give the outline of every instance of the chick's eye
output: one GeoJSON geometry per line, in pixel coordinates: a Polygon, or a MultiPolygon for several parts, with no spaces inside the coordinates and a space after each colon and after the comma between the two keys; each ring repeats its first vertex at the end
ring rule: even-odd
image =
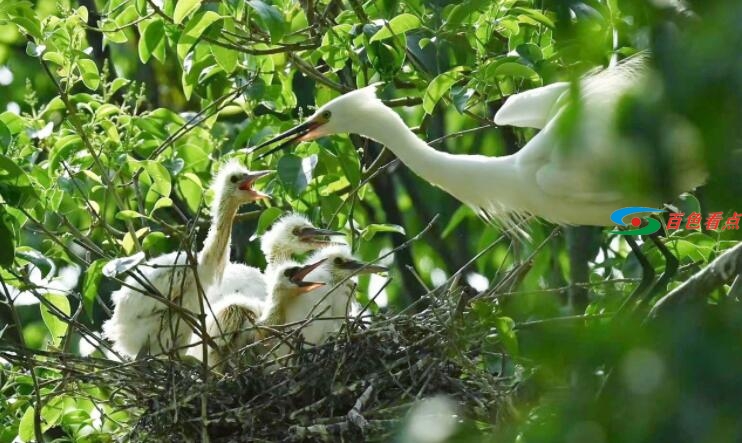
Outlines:
{"type": "Polygon", "coordinates": [[[232,183],[236,183],[239,179],[240,178],[236,175],[234,175],[230,177],[230,182],[232,183]]]}
{"type": "Polygon", "coordinates": [[[300,232],[299,228],[296,228],[292,230],[292,235],[297,236],[301,235],[300,234],[300,232]]]}
{"type": "Polygon", "coordinates": [[[336,257],[334,260],[334,264],[339,265],[343,264],[343,260],[339,257],[336,257]]]}
{"type": "Polygon", "coordinates": [[[289,268],[291,269],[286,269],[283,273],[284,276],[287,277],[291,277],[293,269],[294,268],[289,268]]]}

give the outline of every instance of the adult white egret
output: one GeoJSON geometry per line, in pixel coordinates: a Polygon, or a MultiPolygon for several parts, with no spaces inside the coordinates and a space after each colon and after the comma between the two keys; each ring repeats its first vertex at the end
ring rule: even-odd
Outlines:
{"type": "Polygon", "coordinates": [[[147,347],[150,353],[155,354],[178,349],[187,343],[191,333],[191,329],[181,315],[151,295],[162,296],[182,309],[193,312],[199,312],[199,285],[203,291],[207,291],[214,285],[220,284],[228,259],[233,219],[240,205],[267,197],[267,195],[252,188],[256,180],[266,175],[271,171],[249,171],[234,160],[222,166],[213,182],[214,198],[211,211],[212,223],[202,248],[197,255],[197,266],[198,284],[185,252],[179,251],[154,258],[141,265],[134,275],[127,277],[122,288],[112,294],[112,300],[115,306],[112,317],[103,324],[104,336],[113,341],[116,350],[127,356],[134,356],[147,347]]]}
{"type": "MultiPolygon", "coordinates": [[[[347,93],[323,105],[305,122],[255,147],[253,151],[278,141],[307,140],[338,133],[356,133],[385,145],[404,163],[422,178],[446,191],[472,208],[485,218],[511,227],[526,215],[534,215],[559,224],[607,226],[614,225],[609,216],[618,209],[631,206],[653,206],[662,203],[657,195],[647,192],[633,192],[620,184],[641,171],[647,165],[632,146],[632,141],[621,135],[614,122],[620,100],[625,94],[643,83],[648,78],[647,56],[639,55],[580,80],[574,89],[579,94],[573,94],[569,83],[558,83],[511,96],[496,115],[495,120],[498,124],[529,126],[542,129],[516,154],[499,157],[476,155],[456,155],[435,150],[417,137],[405,124],[398,114],[383,104],[376,96],[376,85],[347,93]]],[[[678,124],[672,128],[675,147],[667,153],[674,180],[668,187],[678,194],[702,184],[707,174],[697,156],[695,132],[686,125],[678,124]]]]}
{"type": "Polygon", "coordinates": [[[286,312],[286,320],[287,324],[302,323],[301,333],[308,344],[323,344],[331,335],[336,333],[340,330],[351,310],[353,293],[356,283],[352,276],[357,275],[384,272],[388,270],[386,267],[362,262],[353,257],[349,247],[345,245],[337,245],[318,250],[307,259],[308,263],[323,262],[318,268],[306,276],[311,281],[326,283],[323,287],[308,293],[289,306],[286,312]]]}
{"type": "Polygon", "coordinates": [[[293,256],[304,254],[339,242],[330,241],[329,237],[344,236],[341,232],[317,228],[303,215],[296,213],[292,213],[279,218],[262,237],[261,244],[261,249],[266,258],[267,266],[265,271],[266,275],[270,273],[273,266],[292,260],[293,256]]]}

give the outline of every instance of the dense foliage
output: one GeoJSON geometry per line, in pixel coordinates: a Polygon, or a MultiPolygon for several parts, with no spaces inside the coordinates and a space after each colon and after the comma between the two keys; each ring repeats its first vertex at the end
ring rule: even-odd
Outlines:
{"type": "MultiPolygon", "coordinates": [[[[644,306],[636,316],[617,315],[641,275],[640,262],[621,238],[594,228],[565,228],[534,220],[530,222],[531,241],[511,240],[451,197],[412,174],[381,146],[356,136],[324,138],[258,159],[245,149],[293,125],[313,109],[344,92],[383,81],[382,96],[425,141],[446,152],[499,155],[516,152],[534,132],[496,127],[491,118],[509,94],[557,81],[572,79],[643,49],[651,49],[658,75],[649,94],[625,99],[620,125],[637,141],[648,177],[629,185],[663,191],[670,180],[660,146],[672,146],[662,124],[681,115],[699,129],[710,183],[693,195],[664,197],[685,214],[740,211],[740,114],[742,108],[741,7],[735,0],[708,2],[601,0],[375,0],[246,0],[3,1],[0,5],[0,336],[0,442],[17,440],[104,441],[129,434],[139,409],[90,374],[108,365],[98,331],[110,312],[110,293],[138,258],[200,245],[208,225],[209,181],[222,160],[238,156],[252,169],[277,169],[277,173],[265,186],[274,198],[245,208],[236,220],[232,259],[263,266],[258,237],[282,214],[290,209],[307,214],[318,226],[347,230],[358,257],[369,260],[396,248],[390,281],[361,279],[359,295],[376,312],[397,312],[420,298],[422,307],[469,284],[480,297],[462,298],[467,348],[480,347],[474,364],[508,386],[496,417],[463,417],[459,437],[480,441],[477,429],[495,441],[734,441],[742,438],[738,388],[739,286],[718,285],[695,295],[702,303],[642,325],[644,306]],[[89,375],[51,362],[70,354],[90,356],[89,375]],[[421,238],[400,249],[410,237],[425,230],[421,238]]],[[[666,233],[664,241],[681,262],[677,275],[653,294],[655,300],[704,268],[742,237],[738,230],[679,230],[666,233]]],[[[641,245],[658,274],[665,268],[659,252],[649,241],[641,245]]]]}

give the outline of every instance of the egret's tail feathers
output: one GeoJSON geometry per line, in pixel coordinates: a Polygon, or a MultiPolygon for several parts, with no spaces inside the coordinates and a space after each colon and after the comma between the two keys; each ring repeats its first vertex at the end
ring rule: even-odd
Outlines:
{"type": "Polygon", "coordinates": [[[559,82],[510,96],[501,108],[497,112],[494,120],[497,125],[504,126],[529,127],[531,128],[542,129],[553,116],[555,105],[561,96],[569,90],[569,82],[559,82]]]}

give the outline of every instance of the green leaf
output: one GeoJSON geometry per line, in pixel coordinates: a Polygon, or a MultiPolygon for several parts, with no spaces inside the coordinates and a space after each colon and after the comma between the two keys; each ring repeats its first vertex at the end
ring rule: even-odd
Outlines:
{"type": "Polygon", "coordinates": [[[99,73],[98,68],[94,61],[87,59],[80,59],[78,62],[78,68],[82,77],[82,80],[86,87],[92,90],[96,90],[100,83],[100,77],[99,73]]]}
{"type": "Polygon", "coordinates": [[[5,267],[10,267],[13,262],[15,254],[15,250],[13,230],[10,227],[9,221],[4,209],[0,205],[0,266],[5,267]]]}
{"type": "Polygon", "coordinates": [[[275,221],[283,215],[283,211],[277,207],[272,207],[266,209],[262,212],[258,221],[258,225],[254,237],[259,236],[263,234],[272,226],[275,221]]]}
{"type": "Polygon", "coordinates": [[[17,165],[14,161],[4,155],[0,155],[0,181],[11,183],[14,185],[19,186],[29,185],[30,181],[24,170],[17,165]]]}
{"type": "Polygon", "coordinates": [[[48,51],[43,54],[42,57],[43,60],[48,61],[54,63],[59,66],[65,66],[66,60],[62,54],[58,52],[52,51],[48,51]]]}
{"type": "Polygon", "coordinates": [[[432,80],[427,89],[423,98],[423,108],[427,114],[431,114],[434,110],[436,105],[440,100],[460,78],[462,67],[457,67],[447,72],[440,74],[432,80]]]}
{"type": "Polygon", "coordinates": [[[166,235],[162,232],[156,231],[157,232],[152,232],[147,235],[142,242],[142,249],[148,252],[152,256],[158,255],[166,250],[168,239],[166,235]]]}
{"type": "Polygon", "coordinates": [[[139,252],[131,256],[114,259],[106,263],[102,271],[103,275],[107,277],[112,278],[133,268],[145,260],[145,255],[143,252],[139,252]]]}
{"type": "Polygon", "coordinates": [[[158,19],[153,21],[143,22],[140,26],[140,37],[138,45],[139,56],[142,63],[147,63],[152,56],[162,62],[166,56],[166,44],[164,22],[158,19]]]}
{"type": "Polygon", "coordinates": [[[212,11],[205,11],[197,14],[189,21],[182,33],[178,41],[176,50],[179,60],[182,62],[190,50],[197,42],[205,30],[212,24],[221,19],[220,15],[212,11]]]}
{"type": "Polygon", "coordinates": [[[272,43],[279,42],[286,32],[287,24],[282,13],[275,7],[266,3],[261,0],[248,0],[246,3],[257,13],[264,28],[270,34],[272,43]]]}
{"type": "Polygon", "coordinates": [[[468,0],[452,8],[446,18],[446,25],[448,28],[457,26],[463,22],[466,18],[479,11],[484,5],[488,4],[488,0],[468,0]]]}
{"type": "Polygon", "coordinates": [[[116,213],[115,218],[124,221],[131,220],[144,217],[144,215],[136,211],[132,210],[121,210],[116,213]]]}
{"type": "Polygon", "coordinates": [[[418,17],[408,13],[404,13],[393,18],[371,37],[370,42],[378,41],[390,38],[418,28],[422,25],[418,17]]]}
{"type": "Polygon", "coordinates": [[[507,352],[512,356],[518,355],[518,343],[515,331],[515,323],[510,317],[499,317],[495,319],[495,327],[498,332],[498,336],[507,352]]]}
{"type": "Polygon", "coordinates": [[[280,159],[277,166],[278,176],[281,182],[292,194],[297,195],[304,191],[312,179],[313,171],[317,164],[317,156],[313,155],[304,159],[292,154],[287,154],[280,159]]]}
{"type": "Polygon", "coordinates": [[[5,153],[10,145],[12,138],[10,131],[4,123],[0,121],[0,152],[5,153]]]}
{"type": "Polygon", "coordinates": [[[172,189],[170,173],[161,163],[154,161],[147,161],[145,167],[148,174],[152,178],[152,183],[145,197],[145,204],[147,208],[153,207],[158,200],[163,197],[169,197],[172,189]]]}
{"type": "Polygon", "coordinates": [[[518,7],[514,7],[511,11],[515,13],[519,12],[528,17],[548,27],[554,29],[555,25],[552,19],[551,19],[541,12],[535,9],[530,8],[518,7]]]}
{"type": "Polygon", "coordinates": [[[150,214],[150,215],[156,211],[157,210],[163,208],[171,207],[173,206],[173,202],[171,198],[167,197],[162,197],[156,201],[150,214]]]}
{"type": "Polygon", "coordinates": [[[218,65],[227,73],[230,74],[235,71],[238,61],[238,53],[234,50],[220,46],[215,44],[211,44],[210,47],[211,52],[218,65]]]}
{"type": "Polygon", "coordinates": [[[108,41],[119,44],[126,43],[128,40],[125,32],[118,29],[119,27],[114,21],[110,20],[106,20],[101,24],[101,29],[105,37],[105,41],[108,41]]]}
{"type": "Polygon", "coordinates": [[[32,405],[27,407],[20,421],[18,429],[18,437],[21,442],[29,442],[35,439],[34,425],[34,406],[32,405]]]}
{"type": "Polygon", "coordinates": [[[99,259],[92,262],[85,272],[82,288],[83,302],[84,308],[90,320],[93,320],[94,303],[99,291],[99,285],[102,275],[102,271],[106,261],[103,259],[99,259]]]}
{"type": "Polygon", "coordinates": [[[398,233],[404,235],[406,234],[404,228],[398,225],[392,224],[368,224],[361,232],[361,238],[368,241],[372,239],[376,234],[385,232],[389,232],[398,233]]]}
{"type": "Polygon", "coordinates": [[[200,7],[202,0],[178,0],[175,5],[173,16],[173,20],[175,24],[179,24],[183,22],[184,18],[200,7]]]}
{"type": "Polygon", "coordinates": [[[40,309],[42,318],[50,333],[52,338],[52,343],[58,345],[64,337],[67,331],[68,323],[56,315],[57,311],[66,316],[71,315],[71,307],[68,299],[65,295],[49,293],[42,296],[51,306],[47,306],[47,303],[40,303],[40,309]]]}
{"type": "Polygon", "coordinates": [[[527,66],[520,63],[512,62],[507,62],[497,65],[495,71],[495,75],[499,75],[510,76],[514,78],[523,78],[535,80],[539,80],[539,75],[531,68],[527,66]]]}

